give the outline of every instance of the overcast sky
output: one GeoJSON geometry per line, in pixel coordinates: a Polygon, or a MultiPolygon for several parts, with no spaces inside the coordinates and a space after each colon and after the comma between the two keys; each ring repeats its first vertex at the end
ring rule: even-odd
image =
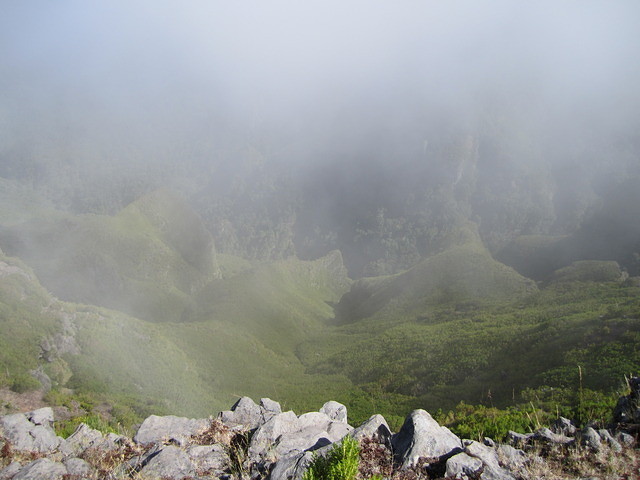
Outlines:
{"type": "Polygon", "coordinates": [[[0,152],[28,142],[72,143],[71,152],[105,151],[100,145],[125,141],[152,157],[169,142],[210,141],[212,137],[261,125],[291,133],[328,125],[339,129],[342,122],[391,122],[397,116],[410,118],[427,104],[437,113],[475,110],[495,101],[535,107],[531,113],[537,122],[572,121],[591,115],[603,126],[623,129],[636,124],[640,99],[640,1],[617,1],[359,1],[147,1],[24,0],[3,2],[0,20],[0,152]]]}

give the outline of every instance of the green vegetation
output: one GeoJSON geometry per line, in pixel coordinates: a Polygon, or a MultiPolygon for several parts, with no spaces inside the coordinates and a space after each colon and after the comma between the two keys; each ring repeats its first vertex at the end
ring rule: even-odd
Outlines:
{"type": "Polygon", "coordinates": [[[334,444],[325,456],[315,455],[311,463],[303,475],[303,480],[354,480],[358,472],[360,447],[358,441],[347,435],[341,442],[334,444]]]}
{"type": "Polygon", "coordinates": [[[473,223],[459,220],[438,235],[439,250],[396,274],[350,280],[339,250],[309,262],[294,257],[258,263],[229,254],[217,254],[204,224],[185,202],[160,189],[139,199],[115,215],[73,214],[31,209],[26,222],[4,221],[0,236],[4,252],[24,254],[33,270],[18,258],[0,255],[0,386],[26,391],[41,387],[32,372],[51,383],[50,402],[57,404],[86,403],[82,416],[103,415],[97,404],[109,405],[106,423],[127,427],[153,412],[203,417],[229,407],[238,396],[271,397],[288,409],[314,411],[329,398],[347,404],[351,423],[360,423],[374,413],[382,413],[395,431],[413,408],[441,409],[441,419],[464,436],[503,435],[507,429],[529,429],[560,414],[582,422],[603,420],[624,374],[637,373],[640,366],[640,288],[634,279],[625,280],[617,263],[609,261],[581,261],[557,271],[547,283],[537,284],[491,257],[473,223]],[[66,299],[80,299],[93,305],[58,300],[47,289],[66,299]]]}
{"type": "Polygon", "coordinates": [[[55,430],[57,435],[63,438],[67,438],[74,433],[78,426],[83,423],[92,428],[100,431],[105,434],[110,433],[120,434],[121,432],[117,429],[117,425],[115,426],[105,420],[102,416],[95,414],[87,414],[89,415],[78,416],[68,420],[58,421],[55,424],[55,430]]]}

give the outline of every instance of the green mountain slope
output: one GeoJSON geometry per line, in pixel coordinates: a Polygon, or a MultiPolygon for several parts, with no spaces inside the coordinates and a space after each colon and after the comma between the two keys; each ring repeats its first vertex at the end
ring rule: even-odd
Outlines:
{"type": "Polygon", "coordinates": [[[215,279],[194,302],[199,318],[192,317],[189,322],[150,322],[108,309],[59,301],[40,285],[34,273],[19,260],[0,255],[0,348],[0,386],[8,385],[18,390],[40,387],[33,374],[46,379],[42,384],[55,389],[72,388],[75,392],[97,395],[111,403],[132,405],[139,409],[159,409],[187,415],[206,415],[228,407],[238,395],[271,396],[301,408],[326,399],[322,392],[343,392],[351,388],[349,380],[339,375],[308,376],[295,354],[295,346],[321,328],[322,322],[331,317],[331,302],[336,302],[348,287],[349,281],[339,252],[313,262],[304,262],[294,259],[257,267],[238,273],[227,280],[215,279]]]}
{"type": "Polygon", "coordinates": [[[47,216],[4,227],[0,233],[0,243],[8,254],[20,257],[33,267],[41,280],[54,294],[66,300],[94,304],[116,309],[152,321],[176,321],[189,314],[192,295],[218,274],[212,239],[195,214],[182,201],[165,191],[158,191],[141,198],[115,216],[89,215],[72,215],[60,212],[50,212],[47,216]]]}
{"type": "Polygon", "coordinates": [[[337,319],[339,323],[349,322],[374,315],[390,317],[419,313],[427,306],[465,302],[492,302],[522,297],[537,290],[535,283],[519,274],[514,270],[494,260],[479,239],[473,225],[466,225],[453,242],[452,246],[440,253],[425,259],[404,273],[383,277],[364,278],[356,282],[349,293],[343,297],[337,308],[337,319]]]}

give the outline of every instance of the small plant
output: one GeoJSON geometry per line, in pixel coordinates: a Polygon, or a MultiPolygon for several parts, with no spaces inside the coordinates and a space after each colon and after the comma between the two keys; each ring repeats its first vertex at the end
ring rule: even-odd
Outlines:
{"type": "Polygon", "coordinates": [[[91,414],[75,417],[65,421],[56,422],[55,426],[56,434],[63,438],[67,438],[74,433],[78,426],[83,423],[90,427],[103,433],[120,433],[116,427],[118,427],[111,424],[101,416],[92,412],[91,414]]]}
{"type": "Polygon", "coordinates": [[[341,442],[334,445],[325,456],[315,455],[311,463],[303,476],[303,480],[353,480],[358,472],[360,447],[358,441],[347,435],[341,442]]]}

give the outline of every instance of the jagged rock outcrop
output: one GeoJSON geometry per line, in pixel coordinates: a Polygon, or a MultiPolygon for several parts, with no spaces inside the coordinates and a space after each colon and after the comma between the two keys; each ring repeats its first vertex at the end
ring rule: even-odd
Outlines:
{"type": "Polygon", "coordinates": [[[399,474],[403,478],[443,478],[459,480],[521,480],[527,465],[545,461],[530,449],[534,445],[554,446],[581,445],[588,450],[597,451],[607,445],[616,453],[631,445],[634,439],[629,434],[619,433],[614,437],[610,431],[588,427],[579,431],[565,418],[553,424],[553,430],[545,429],[526,435],[513,432],[507,438],[525,450],[486,439],[484,443],[461,439],[439,424],[425,410],[416,410],[409,414],[399,432],[393,435],[382,415],[375,415],[355,429],[347,423],[347,407],[336,402],[327,402],[319,411],[296,415],[293,411],[282,412],[280,404],[265,398],[258,404],[244,396],[228,411],[222,412],[217,418],[194,419],[172,416],[150,416],[140,426],[133,439],[111,433],[105,434],[82,423],[67,439],[58,437],[53,429],[54,415],[51,408],[0,417],[0,480],[40,479],[61,480],[121,478],[177,480],[244,479],[300,480],[315,456],[327,454],[334,444],[348,435],[360,442],[362,450],[361,460],[369,463],[367,472],[372,472],[371,457],[385,464],[383,477],[399,474]]]}
{"type": "Polygon", "coordinates": [[[426,458],[431,463],[437,463],[462,451],[462,441],[448,429],[439,425],[428,412],[421,410],[414,410],[407,418],[398,434],[393,437],[392,442],[396,462],[406,468],[415,466],[420,458],[426,458]]]}

